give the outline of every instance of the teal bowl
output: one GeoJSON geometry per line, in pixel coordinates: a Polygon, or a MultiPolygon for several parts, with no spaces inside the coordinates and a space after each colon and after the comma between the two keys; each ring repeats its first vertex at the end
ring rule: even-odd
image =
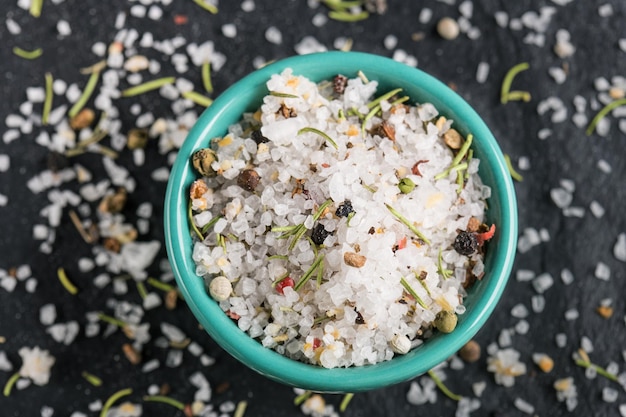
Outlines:
{"type": "Polygon", "coordinates": [[[192,312],[211,337],[224,349],[248,367],[273,380],[296,387],[324,392],[356,392],[380,388],[408,380],[426,372],[451,356],[476,334],[488,319],[502,294],[511,270],[516,250],[517,226],[517,210],[514,188],[501,151],[493,135],[480,117],[467,102],[440,81],[421,71],[384,57],[365,53],[336,51],[292,57],[273,63],[248,75],[230,87],[202,114],[181,148],[170,175],[165,199],[164,216],[166,249],[180,290],[192,312]],[[220,308],[208,294],[202,279],[195,274],[195,265],[192,259],[192,242],[187,212],[189,186],[197,177],[191,166],[190,157],[196,150],[207,146],[212,138],[224,135],[229,125],[239,122],[243,113],[258,109],[267,90],[265,82],[272,76],[286,68],[292,68],[294,73],[305,76],[315,81],[330,79],[339,73],[352,77],[361,69],[369,79],[379,81],[379,93],[399,87],[416,102],[430,102],[445,116],[454,120],[455,128],[465,135],[471,132],[474,136],[474,156],[481,160],[479,174],[484,183],[492,189],[486,221],[497,224],[497,233],[489,244],[485,262],[485,276],[471,287],[465,300],[466,312],[459,316],[457,328],[450,334],[437,333],[423,344],[406,354],[378,364],[358,367],[327,369],[293,360],[265,347],[242,331],[220,308]]]}

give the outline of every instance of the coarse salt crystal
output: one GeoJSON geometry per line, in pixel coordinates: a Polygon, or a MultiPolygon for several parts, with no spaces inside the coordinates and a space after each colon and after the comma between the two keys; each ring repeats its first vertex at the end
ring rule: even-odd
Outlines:
{"type": "Polygon", "coordinates": [[[163,15],[163,11],[160,7],[156,5],[152,5],[149,9],[147,15],[151,20],[156,20],[154,21],[161,19],[162,15],[163,15]]]}
{"type": "Polygon", "coordinates": [[[534,413],[535,409],[531,404],[524,400],[518,397],[514,401],[514,406],[519,410],[529,415],[534,413]]]}
{"type": "Polygon", "coordinates": [[[64,20],[59,20],[57,23],[57,30],[60,36],[67,36],[71,34],[71,28],[68,22],[64,20]]]}
{"type": "Polygon", "coordinates": [[[235,38],[237,35],[237,28],[235,24],[229,23],[228,24],[224,24],[221,29],[224,36],[228,38],[235,38]]]}
{"type": "Polygon", "coordinates": [[[265,34],[265,39],[269,42],[278,45],[282,44],[282,40],[283,40],[281,31],[276,27],[275,26],[271,26],[266,29],[265,34]]]}
{"type": "Polygon", "coordinates": [[[39,315],[40,323],[45,326],[53,324],[56,319],[57,314],[55,304],[46,304],[40,308],[39,315]]]}
{"type": "Polygon", "coordinates": [[[626,262],[626,233],[620,233],[617,238],[617,240],[613,248],[613,254],[616,259],[623,262],[626,262]]]}
{"type": "Polygon", "coordinates": [[[613,6],[609,3],[605,3],[607,4],[600,5],[598,8],[598,13],[600,17],[608,17],[613,15],[614,13],[613,6]]]}
{"type": "Polygon", "coordinates": [[[577,309],[576,308],[572,308],[565,311],[564,316],[566,320],[571,321],[575,320],[579,317],[579,313],[577,309]]]}
{"type": "Polygon", "coordinates": [[[564,333],[559,333],[555,335],[555,342],[558,348],[564,348],[567,344],[567,335],[564,333]]]}
{"type": "Polygon", "coordinates": [[[241,4],[241,9],[246,12],[251,12],[255,10],[255,4],[254,0],[244,0],[241,4]]]}
{"type": "Polygon", "coordinates": [[[159,368],[160,367],[160,363],[158,359],[153,359],[144,363],[141,369],[143,373],[148,373],[153,371],[159,368]]]}
{"type": "Polygon", "coordinates": [[[594,273],[595,277],[602,280],[607,281],[610,279],[611,273],[609,266],[602,262],[598,262],[595,269],[594,273]]]}
{"type": "Polygon", "coordinates": [[[571,284],[574,280],[574,276],[572,272],[572,271],[567,268],[563,268],[560,274],[560,275],[562,282],[566,285],[567,285],[571,284]]]}
{"type": "Polygon", "coordinates": [[[482,61],[478,64],[476,74],[476,79],[478,83],[485,83],[488,77],[490,68],[489,64],[486,62],[482,61]]]}

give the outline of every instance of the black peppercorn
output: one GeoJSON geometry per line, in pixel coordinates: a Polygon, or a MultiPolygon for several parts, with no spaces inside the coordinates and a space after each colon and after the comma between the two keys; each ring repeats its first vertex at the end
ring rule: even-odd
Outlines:
{"type": "Polygon", "coordinates": [[[336,216],[341,217],[348,217],[350,213],[354,213],[354,209],[353,208],[350,200],[345,200],[344,202],[339,205],[335,212],[336,216]]]}
{"type": "Polygon", "coordinates": [[[58,152],[53,151],[48,154],[47,161],[47,166],[50,171],[55,172],[61,171],[69,166],[68,158],[64,155],[58,152]]]}
{"type": "Polygon", "coordinates": [[[311,240],[317,245],[321,245],[328,236],[332,234],[332,232],[327,231],[324,226],[323,224],[319,223],[313,228],[311,235],[311,240]]]}
{"type": "Polygon", "coordinates": [[[254,130],[251,135],[251,137],[255,142],[257,145],[262,143],[266,143],[269,142],[269,139],[263,135],[260,129],[256,130],[254,130]]]}
{"type": "Polygon", "coordinates": [[[245,190],[252,192],[256,189],[260,181],[260,176],[255,170],[251,169],[244,169],[239,175],[237,179],[237,184],[245,190]]]}
{"type": "Polygon", "coordinates": [[[460,254],[468,256],[473,254],[477,250],[478,244],[475,234],[470,232],[465,231],[461,231],[457,236],[453,244],[454,249],[460,254]]]}

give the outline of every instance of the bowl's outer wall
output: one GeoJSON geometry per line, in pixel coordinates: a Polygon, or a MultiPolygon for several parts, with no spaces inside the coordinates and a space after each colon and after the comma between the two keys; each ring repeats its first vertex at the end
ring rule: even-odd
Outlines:
{"type": "Polygon", "coordinates": [[[427,371],[453,354],[479,330],[493,310],[505,286],[512,267],[516,247],[517,231],[517,209],[513,186],[500,149],[485,123],[464,100],[441,82],[419,70],[380,56],[355,52],[329,52],[288,58],[270,65],[247,76],[225,91],[201,116],[181,148],[171,173],[166,195],[164,220],[167,252],[179,287],[193,313],[214,340],[233,356],[254,370],[274,380],[293,386],[324,392],[354,392],[378,388],[407,380],[427,371]],[[369,79],[379,81],[378,95],[400,86],[413,103],[430,102],[445,116],[454,120],[454,127],[465,135],[472,133],[475,137],[473,145],[474,156],[481,160],[479,173],[484,183],[492,188],[487,215],[488,222],[497,224],[497,232],[493,240],[489,242],[485,263],[486,275],[471,288],[465,301],[467,312],[460,316],[457,328],[450,334],[437,334],[424,344],[405,355],[386,362],[368,366],[333,369],[327,369],[294,361],[262,346],[237,327],[208,295],[203,282],[195,273],[195,265],[191,257],[192,243],[187,214],[189,185],[197,178],[190,164],[190,156],[195,150],[207,146],[212,138],[223,136],[230,125],[239,122],[243,113],[257,110],[267,92],[266,83],[271,75],[282,72],[286,68],[292,68],[294,73],[316,81],[330,79],[339,73],[353,78],[360,69],[369,79]]]}

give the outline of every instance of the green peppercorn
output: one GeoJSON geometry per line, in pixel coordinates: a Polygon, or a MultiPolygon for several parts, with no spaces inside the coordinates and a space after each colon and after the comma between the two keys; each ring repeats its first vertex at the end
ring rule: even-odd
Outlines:
{"type": "Polygon", "coordinates": [[[451,311],[441,310],[436,316],[434,323],[435,327],[440,331],[444,333],[448,333],[452,332],[455,328],[457,324],[458,319],[455,313],[451,311]]]}
{"type": "Polygon", "coordinates": [[[409,178],[404,178],[402,179],[401,179],[398,185],[398,186],[400,190],[403,194],[407,194],[413,191],[415,187],[415,183],[409,178]]]}
{"type": "Polygon", "coordinates": [[[208,176],[213,176],[216,174],[210,164],[217,160],[217,156],[213,150],[209,148],[204,148],[195,152],[192,156],[192,164],[197,171],[203,176],[210,177],[208,176]]]}

